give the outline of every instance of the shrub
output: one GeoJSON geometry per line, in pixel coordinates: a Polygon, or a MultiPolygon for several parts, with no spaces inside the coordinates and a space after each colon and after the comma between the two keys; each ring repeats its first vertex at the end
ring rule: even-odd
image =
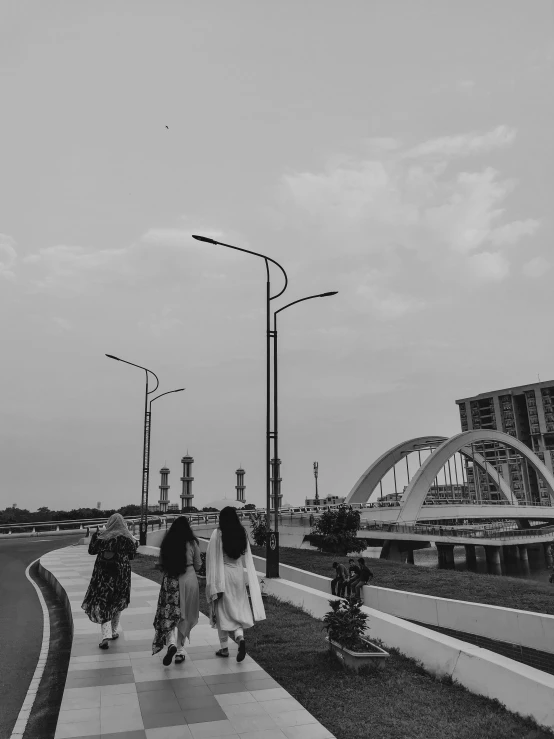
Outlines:
{"type": "Polygon", "coordinates": [[[256,545],[262,547],[266,545],[267,536],[268,530],[266,514],[251,514],[251,527],[252,537],[256,545]]]}
{"type": "Polygon", "coordinates": [[[341,554],[345,556],[350,553],[361,552],[366,548],[366,541],[356,538],[356,533],[360,527],[360,514],[358,510],[353,510],[345,506],[341,506],[337,509],[324,511],[320,517],[316,520],[311,533],[311,539],[320,551],[341,554]]]}
{"type": "Polygon", "coordinates": [[[330,600],[331,611],[327,612],[323,620],[328,634],[329,639],[337,643],[346,649],[357,650],[363,645],[362,638],[367,628],[367,615],[361,611],[361,601],[356,599],[349,600],[330,600]]]}

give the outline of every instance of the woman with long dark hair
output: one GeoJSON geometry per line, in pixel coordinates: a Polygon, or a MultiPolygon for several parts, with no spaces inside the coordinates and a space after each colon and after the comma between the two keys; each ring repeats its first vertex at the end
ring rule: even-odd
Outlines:
{"type": "Polygon", "coordinates": [[[161,543],[159,566],[164,575],[160,591],[154,623],[155,633],[152,647],[154,655],[165,647],[169,647],[162,663],[167,666],[171,664],[174,656],[176,665],[185,661],[185,639],[189,639],[192,628],[199,622],[199,587],[196,573],[201,569],[201,560],[198,542],[192,531],[188,520],[184,515],[174,521],[161,543]]]}
{"type": "Polygon", "coordinates": [[[208,547],[206,561],[206,596],[210,609],[210,622],[213,628],[217,628],[220,642],[220,649],[216,652],[217,656],[225,658],[229,656],[228,639],[230,634],[238,645],[237,662],[243,661],[247,652],[243,630],[253,626],[255,621],[264,620],[265,614],[259,585],[246,532],[239,519],[235,508],[229,506],[222,509],[219,518],[219,528],[213,532],[208,547]],[[249,590],[252,605],[250,605],[247,589],[247,582],[249,590]]]}
{"type": "Polygon", "coordinates": [[[115,640],[119,637],[118,629],[121,612],[128,607],[130,601],[131,579],[131,570],[129,562],[135,555],[138,543],[129,530],[125,521],[121,514],[115,513],[108,520],[102,533],[96,532],[92,535],[88,551],[89,555],[97,555],[90,583],[83,602],[81,606],[91,621],[101,625],[101,641],[98,646],[102,649],[109,649],[109,640],[115,640]]]}

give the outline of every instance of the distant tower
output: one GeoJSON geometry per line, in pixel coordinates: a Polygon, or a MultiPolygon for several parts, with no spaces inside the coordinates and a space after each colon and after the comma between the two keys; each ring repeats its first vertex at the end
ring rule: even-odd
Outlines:
{"type": "Polygon", "coordinates": [[[165,466],[160,470],[161,478],[161,483],[159,487],[160,492],[160,496],[159,503],[160,512],[165,513],[167,512],[169,502],[168,497],[168,491],[170,487],[168,483],[168,477],[170,470],[165,466]]]}
{"type": "Polygon", "coordinates": [[[236,500],[244,504],[245,502],[245,487],[244,480],[245,470],[240,467],[236,471],[237,478],[236,493],[236,500]]]}
{"type": "Polygon", "coordinates": [[[315,480],[315,498],[316,506],[319,502],[318,485],[318,463],[317,461],[313,463],[314,474],[315,480]]]}
{"type": "Polygon", "coordinates": [[[101,507],[101,502],[97,502],[97,509],[99,509],[100,511],[101,507]]]}
{"type": "Polygon", "coordinates": [[[195,478],[191,476],[191,466],[194,460],[188,453],[181,459],[183,466],[183,476],[180,478],[182,482],[181,507],[182,513],[192,507],[192,501],[193,497],[192,490],[192,482],[195,478]]]}

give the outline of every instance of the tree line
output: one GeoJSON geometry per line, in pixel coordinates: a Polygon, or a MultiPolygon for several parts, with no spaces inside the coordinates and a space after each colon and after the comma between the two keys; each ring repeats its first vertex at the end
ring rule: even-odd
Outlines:
{"type": "MultiPolygon", "coordinates": [[[[140,516],[140,505],[130,504],[116,509],[103,509],[82,507],[69,510],[51,510],[46,506],[41,506],[34,512],[14,506],[0,510],[0,524],[20,524],[44,522],[58,522],[83,519],[105,519],[117,512],[126,517],[140,516]]],[[[192,506],[186,513],[219,512],[216,508],[205,507],[200,510],[192,506]]],[[[255,510],[254,504],[246,504],[242,510],[255,510]]],[[[158,515],[151,511],[150,515],[158,515]]]]}

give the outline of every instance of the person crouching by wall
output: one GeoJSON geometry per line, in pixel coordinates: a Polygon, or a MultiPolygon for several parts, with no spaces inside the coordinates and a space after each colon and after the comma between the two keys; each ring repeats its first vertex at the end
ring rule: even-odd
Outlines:
{"type": "Polygon", "coordinates": [[[348,571],[345,565],[334,561],[332,566],[335,570],[336,575],[331,581],[331,589],[332,595],[338,595],[339,597],[343,597],[346,589],[347,582],[349,578],[348,571]]]}
{"type": "Polygon", "coordinates": [[[210,623],[213,628],[217,628],[220,642],[220,647],[215,656],[229,658],[228,639],[230,633],[238,645],[237,662],[242,662],[246,655],[246,645],[244,635],[244,630],[253,626],[255,621],[265,620],[266,617],[257,576],[246,531],[240,522],[235,508],[229,506],[222,509],[219,516],[219,528],[212,533],[207,551],[206,562],[206,597],[210,611],[210,623]],[[246,587],[248,582],[251,606],[246,587]],[[246,566],[246,580],[243,572],[246,566]]]}
{"type": "Polygon", "coordinates": [[[348,598],[352,595],[354,583],[357,581],[359,575],[360,569],[353,558],[350,558],[348,568],[349,576],[345,586],[345,594],[348,598]]]}
{"type": "Polygon", "coordinates": [[[115,640],[119,637],[118,629],[121,612],[128,607],[130,601],[131,581],[131,569],[129,561],[134,558],[139,544],[129,530],[121,514],[115,513],[109,519],[103,532],[96,531],[92,536],[89,546],[88,553],[97,557],[88,589],[81,607],[92,622],[101,624],[101,641],[98,646],[102,649],[109,649],[109,640],[115,640]]]}
{"type": "Polygon", "coordinates": [[[363,589],[364,585],[368,585],[373,578],[373,574],[369,568],[365,564],[364,558],[359,558],[358,561],[359,569],[359,573],[356,580],[350,585],[353,592],[353,597],[363,601],[363,589]]]}
{"type": "Polygon", "coordinates": [[[199,587],[196,573],[201,569],[201,557],[197,538],[193,534],[188,519],[184,516],[179,516],[172,524],[161,542],[159,568],[164,574],[160,590],[154,624],[155,634],[152,646],[152,654],[156,654],[167,646],[167,652],[163,659],[164,666],[171,665],[174,655],[176,665],[185,661],[185,640],[190,638],[190,632],[199,621],[199,587]]]}

